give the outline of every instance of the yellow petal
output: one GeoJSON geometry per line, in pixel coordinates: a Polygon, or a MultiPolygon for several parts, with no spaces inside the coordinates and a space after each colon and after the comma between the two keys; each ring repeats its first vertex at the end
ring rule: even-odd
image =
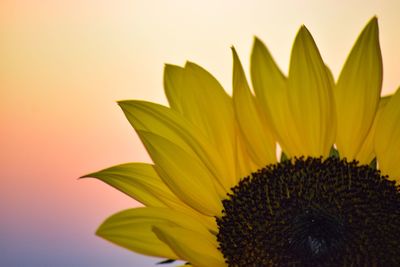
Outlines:
{"type": "MultiPolygon", "coordinates": [[[[261,168],[252,160],[252,158],[248,149],[248,146],[245,141],[243,136],[239,129],[237,129],[237,139],[236,146],[237,144],[236,151],[237,156],[236,161],[236,171],[238,175],[238,178],[235,184],[239,184],[237,183],[243,178],[256,171],[261,168]]],[[[238,125],[237,128],[239,127],[238,125]]]]}
{"type": "Polygon", "coordinates": [[[204,165],[196,158],[192,156],[177,145],[158,135],[149,132],[139,131],[138,132],[151,157],[155,164],[154,168],[164,182],[177,197],[187,204],[201,213],[208,216],[216,216],[220,214],[222,209],[221,198],[226,195],[219,195],[212,175],[204,165]]]}
{"type": "Polygon", "coordinates": [[[97,172],[86,175],[83,177],[95,177],[119,190],[124,193],[145,205],[149,207],[169,207],[175,210],[185,213],[202,221],[211,230],[216,230],[215,220],[214,218],[205,216],[197,212],[183,202],[175,195],[171,191],[160,178],[151,164],[139,163],[127,163],[108,168],[97,172]]]}
{"type": "Polygon", "coordinates": [[[222,254],[217,248],[218,244],[215,236],[208,232],[201,233],[178,227],[169,226],[154,226],[153,230],[159,239],[166,243],[180,258],[189,262],[194,266],[199,267],[226,267],[222,254]]]}
{"type": "Polygon", "coordinates": [[[104,221],[98,229],[96,233],[99,236],[113,243],[138,253],[150,256],[160,257],[173,259],[177,259],[179,258],[166,244],[159,240],[152,230],[153,225],[162,223],[165,221],[150,213],[150,216],[146,215],[147,211],[153,208],[137,208],[123,211],[113,215],[104,221]]]}
{"type": "Polygon", "coordinates": [[[375,152],[377,156],[379,167],[383,174],[389,175],[390,178],[400,182],[400,133],[400,87],[395,94],[389,101],[383,110],[377,123],[375,137],[375,152]]]}
{"type": "Polygon", "coordinates": [[[235,180],[234,165],[234,160],[235,156],[234,151],[235,144],[234,127],[234,115],[233,111],[232,100],[219,83],[208,71],[193,63],[187,62],[184,69],[180,69],[167,65],[164,72],[165,78],[168,82],[164,82],[166,94],[170,103],[171,107],[175,109],[198,128],[208,139],[212,145],[218,147],[217,153],[222,157],[221,161],[225,163],[224,174],[226,186],[230,188],[235,180]]]}
{"type": "Polygon", "coordinates": [[[231,177],[226,178],[226,166],[219,156],[216,147],[211,145],[205,137],[200,133],[198,128],[183,118],[180,114],[173,110],[164,106],[153,103],[142,101],[131,100],[129,101],[122,101],[118,102],[125,114],[128,120],[138,133],[141,138],[139,131],[144,131],[153,133],[161,136],[172,142],[194,157],[198,157],[216,178],[216,181],[225,187],[225,192],[231,188],[226,186],[224,182],[231,177]]]}
{"type": "Polygon", "coordinates": [[[185,73],[184,86],[186,87],[185,94],[185,107],[184,111],[186,115],[193,123],[206,132],[207,136],[213,140],[213,143],[219,147],[219,151],[223,152],[224,158],[229,159],[233,162],[232,158],[234,145],[234,116],[232,100],[215,78],[205,70],[199,66],[188,61],[185,67],[185,73]]]}
{"type": "Polygon", "coordinates": [[[316,45],[311,35],[303,25],[296,37],[292,51],[289,71],[288,86],[288,99],[294,126],[290,127],[292,132],[292,136],[296,143],[296,151],[291,151],[290,154],[298,156],[328,156],[334,141],[335,133],[335,116],[334,103],[330,77],[316,45]]]}
{"type": "Polygon", "coordinates": [[[166,64],[164,68],[164,90],[170,106],[173,109],[183,114],[183,108],[182,106],[185,102],[184,96],[181,94],[184,93],[184,84],[183,86],[185,72],[184,68],[174,65],[166,64]]]}
{"type": "Polygon", "coordinates": [[[375,116],[374,121],[365,140],[356,156],[356,160],[357,160],[362,164],[370,164],[372,160],[376,157],[374,150],[374,138],[378,121],[383,109],[389,101],[391,97],[392,96],[388,96],[380,99],[378,109],[375,116]]]}
{"type": "Polygon", "coordinates": [[[120,101],[119,103],[127,118],[137,132],[142,131],[150,132],[161,136],[177,145],[190,155],[199,158],[215,177],[216,181],[224,187],[223,195],[230,189],[233,178],[229,174],[229,169],[226,163],[221,157],[218,150],[221,147],[212,145],[206,137],[201,132],[199,128],[188,121],[175,111],[167,107],[152,103],[143,101],[129,100],[131,101],[120,101]]]}
{"type": "Polygon", "coordinates": [[[382,60],[379,42],[377,18],[373,18],[367,25],[358,38],[348,57],[339,77],[337,84],[334,91],[336,103],[337,121],[337,129],[336,144],[341,156],[351,159],[355,157],[366,137],[373,122],[379,101],[382,82],[382,60]]]}
{"type": "Polygon", "coordinates": [[[92,177],[97,178],[133,198],[146,206],[159,207],[165,207],[165,202],[169,199],[176,198],[165,185],[154,170],[152,165],[143,163],[127,163],[108,168],[100,171],[83,176],[84,177],[92,177]]]}
{"type": "Polygon", "coordinates": [[[151,256],[162,257],[172,259],[180,259],[166,244],[159,240],[152,230],[152,227],[159,226],[171,226],[180,227],[195,232],[203,233],[208,231],[206,227],[198,220],[182,213],[164,208],[137,208],[126,210],[113,215],[107,219],[99,228],[96,233],[98,235],[109,241],[126,248],[139,253],[151,256]]]}
{"type": "Polygon", "coordinates": [[[189,152],[196,142],[196,136],[194,136],[189,132],[191,125],[185,123],[179,115],[168,108],[154,103],[134,100],[127,100],[118,102],[128,120],[134,128],[136,130],[143,130],[159,134],[172,141],[189,152]]]}
{"type": "Polygon", "coordinates": [[[330,69],[327,65],[325,65],[327,76],[328,74],[328,78],[331,88],[334,88],[335,84],[334,78],[332,73],[330,69]]]}
{"type": "Polygon", "coordinates": [[[244,138],[248,150],[253,160],[259,168],[263,167],[269,164],[276,162],[275,140],[274,139],[268,122],[257,106],[254,97],[251,93],[241,64],[237,54],[234,48],[232,48],[234,65],[233,66],[233,99],[236,118],[240,127],[241,133],[244,138]]]}
{"type": "Polygon", "coordinates": [[[283,150],[287,154],[290,156],[290,150],[294,150],[295,146],[296,146],[291,135],[291,128],[293,124],[289,108],[287,96],[287,80],[286,78],[276,64],[265,45],[257,38],[255,38],[251,57],[251,78],[257,101],[258,102],[268,121],[272,125],[272,129],[283,150]]]}

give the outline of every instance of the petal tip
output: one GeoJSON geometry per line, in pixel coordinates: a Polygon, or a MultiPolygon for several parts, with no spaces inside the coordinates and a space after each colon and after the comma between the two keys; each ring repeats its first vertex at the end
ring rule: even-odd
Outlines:
{"type": "Polygon", "coordinates": [[[368,23],[369,24],[374,25],[378,25],[378,20],[377,15],[374,15],[370,20],[368,23]]]}
{"type": "Polygon", "coordinates": [[[259,45],[263,43],[262,42],[260,38],[256,36],[253,36],[253,46],[259,45]]]}
{"type": "Polygon", "coordinates": [[[232,55],[235,61],[236,60],[238,59],[238,55],[236,50],[234,46],[231,46],[232,55]]]}
{"type": "Polygon", "coordinates": [[[303,23],[300,27],[296,36],[296,40],[297,39],[301,37],[303,38],[306,37],[311,36],[311,34],[307,28],[303,23]]]}
{"type": "Polygon", "coordinates": [[[164,71],[168,69],[177,68],[182,68],[177,65],[169,63],[164,63],[164,71]]]}
{"type": "Polygon", "coordinates": [[[93,174],[91,173],[89,174],[83,175],[77,178],[77,180],[79,180],[87,178],[92,178],[93,176],[93,174]]]}
{"type": "Polygon", "coordinates": [[[254,57],[259,55],[265,46],[263,42],[256,36],[254,36],[253,41],[253,43],[251,55],[251,60],[254,60],[254,57]]]}
{"type": "Polygon", "coordinates": [[[184,65],[185,70],[186,69],[190,69],[193,68],[197,66],[197,64],[189,60],[187,60],[184,65]]]}
{"type": "Polygon", "coordinates": [[[316,46],[315,43],[315,42],[311,34],[305,25],[302,25],[299,29],[294,41],[292,49],[292,53],[293,53],[293,49],[297,48],[295,47],[303,49],[312,46],[316,46]]]}
{"type": "Polygon", "coordinates": [[[104,238],[104,223],[103,223],[96,229],[95,234],[95,235],[100,237],[104,238]]]}
{"type": "Polygon", "coordinates": [[[378,20],[377,16],[373,16],[367,24],[362,32],[365,33],[369,33],[370,36],[374,38],[375,37],[378,35],[379,31],[378,20]]]}
{"type": "Polygon", "coordinates": [[[164,81],[165,83],[167,79],[170,79],[170,77],[175,75],[179,75],[179,72],[183,70],[184,68],[180,66],[174,64],[166,63],[165,62],[163,71],[164,73],[164,81]]]}
{"type": "Polygon", "coordinates": [[[116,101],[116,102],[120,108],[124,110],[129,104],[130,102],[131,104],[132,100],[120,100],[116,101]]]}
{"type": "Polygon", "coordinates": [[[118,106],[122,108],[126,103],[125,104],[126,100],[117,100],[116,102],[118,106]]]}

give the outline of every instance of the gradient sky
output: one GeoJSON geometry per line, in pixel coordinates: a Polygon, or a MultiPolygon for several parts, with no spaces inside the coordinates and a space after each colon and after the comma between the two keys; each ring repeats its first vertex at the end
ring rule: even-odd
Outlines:
{"type": "Polygon", "coordinates": [[[163,63],[183,64],[187,60],[197,62],[215,74],[227,90],[231,92],[231,44],[236,47],[247,70],[254,34],[264,40],[280,66],[287,71],[291,46],[295,35],[301,24],[305,24],[313,35],[324,59],[337,77],[348,53],[360,31],[372,16],[378,15],[384,66],[384,94],[393,92],[400,82],[400,16],[400,0],[323,1],[317,0],[246,1],[230,0],[222,1],[154,0],[132,1],[77,0],[65,1],[57,0],[15,1],[1,0],[0,5],[0,250],[0,266],[131,266],[152,267],[157,259],[143,257],[110,244],[94,235],[97,226],[110,214],[139,204],[95,179],[76,180],[81,175],[123,162],[140,161],[149,162],[149,158],[115,101],[122,99],[143,99],[166,104],[162,86],[163,63]]]}

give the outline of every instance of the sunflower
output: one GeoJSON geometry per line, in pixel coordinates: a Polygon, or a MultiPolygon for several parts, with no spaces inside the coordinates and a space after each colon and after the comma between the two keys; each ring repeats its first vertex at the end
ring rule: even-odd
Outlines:
{"type": "Polygon", "coordinates": [[[400,188],[397,183],[400,179],[400,89],[393,96],[381,97],[382,75],[382,64],[377,20],[374,16],[364,28],[352,49],[336,82],[325,64],[309,31],[303,26],[299,29],[293,45],[288,76],[283,74],[262,42],[256,37],[251,56],[251,90],[236,52],[233,47],[233,94],[229,96],[213,76],[195,63],[187,62],[185,66],[165,65],[164,85],[169,107],[138,100],[120,101],[120,106],[150,155],[153,163],[129,163],[116,166],[85,176],[98,178],[140,202],[144,207],[128,209],[111,216],[99,228],[96,235],[135,252],[164,259],[161,264],[183,259],[188,267],[298,266],[400,266],[400,188]]]}

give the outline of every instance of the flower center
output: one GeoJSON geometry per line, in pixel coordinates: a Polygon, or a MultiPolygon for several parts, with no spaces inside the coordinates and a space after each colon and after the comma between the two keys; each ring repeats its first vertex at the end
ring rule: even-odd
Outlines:
{"type": "Polygon", "coordinates": [[[290,229],[286,230],[290,237],[288,237],[288,250],[293,254],[297,254],[300,258],[302,255],[314,258],[321,258],[327,254],[338,250],[342,245],[344,235],[343,220],[333,216],[320,209],[312,209],[308,208],[304,211],[298,211],[291,221],[290,229]]]}
{"type": "Polygon", "coordinates": [[[238,185],[232,188],[232,192],[223,203],[224,208],[222,217],[216,219],[219,230],[217,236],[220,249],[229,267],[270,266],[316,267],[329,266],[336,267],[351,266],[400,266],[400,188],[390,181],[378,171],[368,166],[332,157],[325,159],[308,157],[290,160],[268,166],[241,180],[238,185]]]}

